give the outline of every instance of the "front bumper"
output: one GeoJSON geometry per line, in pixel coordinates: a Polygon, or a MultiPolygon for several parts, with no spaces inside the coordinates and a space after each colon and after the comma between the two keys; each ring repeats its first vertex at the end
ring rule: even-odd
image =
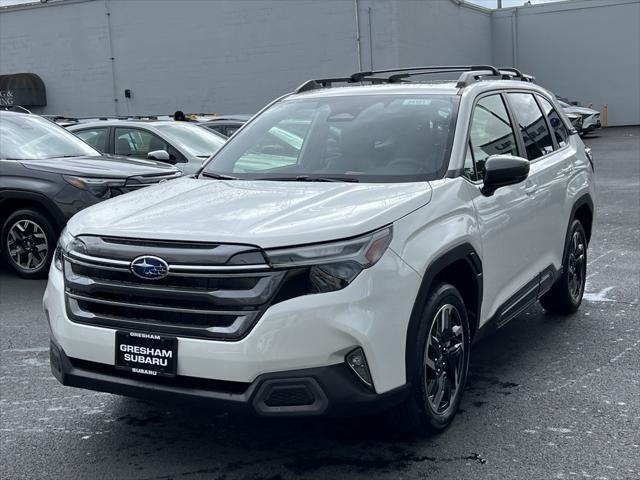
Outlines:
{"type": "Polygon", "coordinates": [[[250,384],[230,384],[226,382],[208,382],[197,379],[182,378],[180,382],[149,380],[120,372],[111,366],[69,358],[53,339],[50,346],[50,358],[52,373],[64,385],[157,401],[197,404],[223,411],[269,417],[274,416],[352,416],[378,413],[407,399],[410,389],[408,384],[381,394],[373,393],[361,384],[345,364],[266,374],[260,376],[250,384]]]}
{"type": "Polygon", "coordinates": [[[251,410],[256,411],[254,395],[266,379],[310,376],[318,383],[329,404],[322,412],[342,409],[331,404],[374,402],[406,384],[405,361],[405,347],[408,322],[421,280],[390,248],[376,265],[364,271],[345,289],[331,293],[301,296],[271,306],[247,335],[239,341],[211,340],[179,337],[177,377],[173,383],[151,381],[136,376],[130,377],[115,369],[115,329],[72,322],[67,316],[65,306],[64,281],[62,273],[52,266],[44,299],[44,309],[50,326],[52,340],[60,352],[62,365],[57,377],[63,384],[135,396],[190,398],[195,397],[216,403],[222,398],[227,407],[248,402],[251,410]],[[345,356],[356,347],[363,348],[372,376],[375,392],[368,391],[344,363],[345,356]],[[217,389],[222,384],[244,384],[248,389],[243,393],[217,389]],[[335,392],[331,385],[339,385],[345,393],[335,392]],[[327,380],[327,376],[341,378],[335,381],[327,380]],[[203,393],[201,385],[209,384],[203,393]],[[357,392],[364,393],[364,401],[357,392]]]}

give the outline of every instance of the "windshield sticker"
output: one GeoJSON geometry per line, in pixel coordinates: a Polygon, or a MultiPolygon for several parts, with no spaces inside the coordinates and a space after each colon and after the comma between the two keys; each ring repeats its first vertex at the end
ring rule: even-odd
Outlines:
{"type": "Polygon", "coordinates": [[[432,100],[428,99],[414,98],[412,99],[407,99],[403,100],[402,104],[405,105],[430,105],[432,100]]]}

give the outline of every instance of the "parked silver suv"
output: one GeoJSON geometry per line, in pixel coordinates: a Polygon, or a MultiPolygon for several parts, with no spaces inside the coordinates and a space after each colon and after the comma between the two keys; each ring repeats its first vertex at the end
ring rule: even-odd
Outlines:
{"type": "Polygon", "coordinates": [[[202,164],[225,143],[226,137],[208,129],[203,129],[195,123],[166,120],[133,120],[107,119],[90,122],[83,122],[68,126],[69,130],[102,153],[141,159],[150,159],[173,164],[184,174],[194,173],[201,168],[202,164]]]}

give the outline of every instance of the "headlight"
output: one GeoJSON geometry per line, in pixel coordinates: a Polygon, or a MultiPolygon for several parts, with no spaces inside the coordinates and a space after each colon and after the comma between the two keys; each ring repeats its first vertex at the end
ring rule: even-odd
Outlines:
{"type": "Polygon", "coordinates": [[[63,258],[65,252],[75,251],[81,253],[87,253],[86,245],[80,240],[72,236],[65,227],[60,235],[54,255],[54,264],[58,270],[63,271],[63,258]]]}
{"type": "Polygon", "coordinates": [[[62,175],[66,182],[79,189],[88,191],[98,198],[109,198],[111,193],[110,187],[125,187],[126,179],[93,178],[67,175],[62,175]]]}
{"type": "Polygon", "coordinates": [[[338,290],[345,287],[354,280],[361,271],[374,265],[378,262],[390,244],[392,237],[392,227],[387,227],[372,233],[352,239],[308,246],[267,250],[266,254],[272,267],[282,269],[286,268],[309,267],[310,293],[318,293],[338,290]]]}

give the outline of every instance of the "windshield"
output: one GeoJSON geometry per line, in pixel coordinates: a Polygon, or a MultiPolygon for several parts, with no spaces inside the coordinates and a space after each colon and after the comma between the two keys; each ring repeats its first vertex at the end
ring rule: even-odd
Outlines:
{"type": "Polygon", "coordinates": [[[0,116],[0,158],[19,160],[32,160],[63,157],[100,156],[99,152],[74,135],[54,123],[36,115],[13,115],[5,114],[0,116]]]}
{"type": "Polygon", "coordinates": [[[241,130],[204,168],[206,174],[228,175],[244,179],[292,179],[335,178],[354,181],[381,182],[421,181],[443,177],[446,167],[453,134],[457,97],[440,95],[382,95],[376,94],[332,97],[316,99],[288,99],[274,105],[241,130]]]}
{"type": "Polygon", "coordinates": [[[226,138],[199,126],[187,123],[180,123],[176,122],[171,124],[159,124],[155,126],[171,143],[184,150],[191,155],[196,157],[207,158],[217,151],[225,142],[226,138]]]}

